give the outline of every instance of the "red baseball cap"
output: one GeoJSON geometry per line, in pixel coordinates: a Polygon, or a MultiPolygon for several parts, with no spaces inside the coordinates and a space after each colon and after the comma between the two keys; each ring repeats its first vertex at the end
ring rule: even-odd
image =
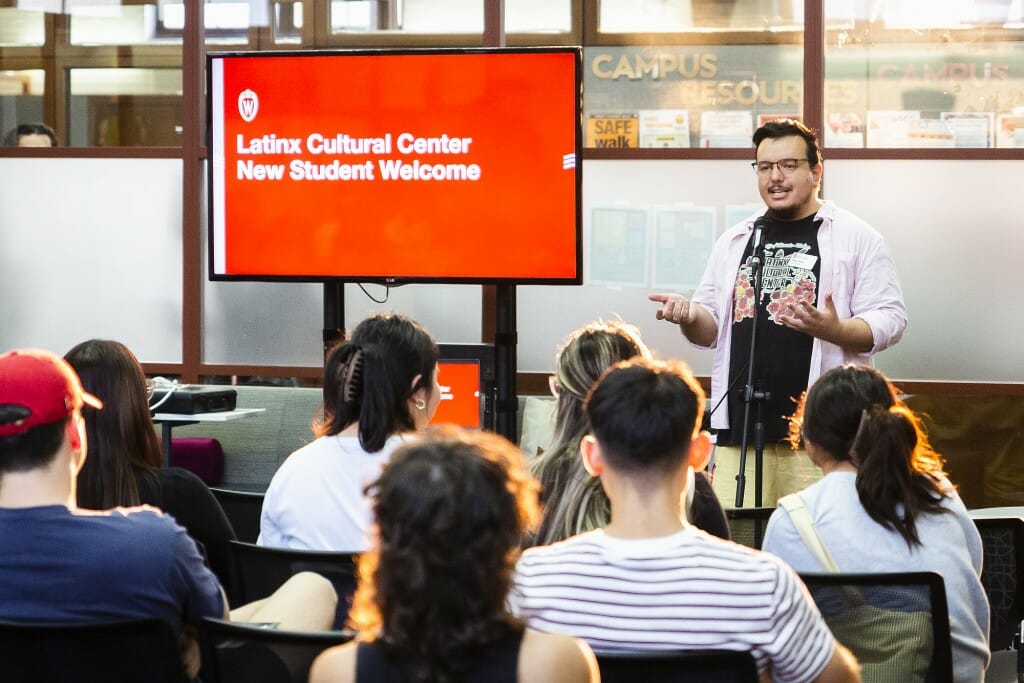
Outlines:
{"type": "Polygon", "coordinates": [[[0,356],[0,437],[20,435],[37,426],[65,419],[84,404],[100,409],[103,403],[94,396],[84,391],[77,375],[70,365],[60,357],[45,351],[30,349],[11,350],[0,356]]]}

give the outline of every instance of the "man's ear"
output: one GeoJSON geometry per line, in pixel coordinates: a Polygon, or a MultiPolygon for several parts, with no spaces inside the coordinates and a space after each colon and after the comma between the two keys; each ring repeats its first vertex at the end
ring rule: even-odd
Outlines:
{"type": "Polygon", "coordinates": [[[84,421],[76,414],[67,420],[65,427],[65,439],[72,454],[72,462],[76,472],[83,466],[86,453],[86,442],[84,421]]]}
{"type": "Polygon", "coordinates": [[[79,452],[82,446],[82,436],[79,430],[77,418],[73,416],[68,419],[65,425],[65,436],[69,445],[74,451],[79,452]]]}
{"type": "Polygon", "coordinates": [[[713,446],[712,446],[709,433],[705,431],[701,431],[691,439],[689,454],[689,465],[696,471],[702,471],[707,465],[710,458],[713,446]]]}
{"type": "Polygon", "coordinates": [[[599,477],[603,471],[604,467],[604,461],[599,444],[593,435],[586,435],[580,443],[580,451],[584,467],[588,473],[595,477],[599,477]]]}

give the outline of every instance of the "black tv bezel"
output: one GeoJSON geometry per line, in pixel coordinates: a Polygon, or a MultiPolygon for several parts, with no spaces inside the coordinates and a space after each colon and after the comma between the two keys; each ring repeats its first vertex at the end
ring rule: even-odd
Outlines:
{"type": "Polygon", "coordinates": [[[439,361],[444,362],[477,362],[479,366],[480,418],[481,429],[487,431],[494,431],[494,405],[496,385],[495,350],[494,344],[472,344],[438,343],[439,353],[439,361]]]}
{"type": "Polygon", "coordinates": [[[459,284],[492,285],[503,284],[577,286],[583,285],[582,157],[583,142],[582,69],[582,46],[559,46],[529,47],[396,48],[307,50],[287,50],[267,52],[219,51],[206,53],[206,123],[207,171],[206,176],[207,228],[206,233],[207,277],[210,281],[222,282],[368,283],[389,286],[399,286],[409,284],[459,284]],[[214,166],[212,158],[213,142],[213,60],[237,57],[254,58],[348,56],[383,56],[487,54],[520,54],[525,53],[555,54],[574,54],[575,88],[575,277],[562,278],[500,277],[436,277],[387,274],[369,275],[308,274],[293,276],[258,274],[218,274],[214,272],[213,234],[214,230],[214,166]]]}

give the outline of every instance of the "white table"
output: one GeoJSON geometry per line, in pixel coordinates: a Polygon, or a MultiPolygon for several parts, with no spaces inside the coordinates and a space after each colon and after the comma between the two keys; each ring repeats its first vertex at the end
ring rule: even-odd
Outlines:
{"type": "Polygon", "coordinates": [[[267,410],[263,408],[243,408],[229,411],[189,414],[167,413],[157,413],[153,415],[153,423],[160,423],[162,427],[162,440],[163,462],[164,468],[170,465],[172,427],[208,422],[223,422],[252,417],[267,410]]]}

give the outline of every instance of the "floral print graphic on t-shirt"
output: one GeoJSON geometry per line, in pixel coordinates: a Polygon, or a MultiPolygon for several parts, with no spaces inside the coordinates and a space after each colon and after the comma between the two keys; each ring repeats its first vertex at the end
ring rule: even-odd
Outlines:
{"type": "MultiPolygon", "coordinates": [[[[809,245],[800,243],[768,243],[765,250],[766,255],[762,286],[762,304],[772,322],[781,325],[778,317],[792,315],[797,305],[803,302],[816,305],[817,283],[813,270],[814,256],[808,261],[809,245]],[[811,268],[803,267],[810,264],[811,268]]],[[[737,322],[753,317],[754,291],[751,266],[748,261],[740,267],[735,281],[733,321],[737,322]]]]}

